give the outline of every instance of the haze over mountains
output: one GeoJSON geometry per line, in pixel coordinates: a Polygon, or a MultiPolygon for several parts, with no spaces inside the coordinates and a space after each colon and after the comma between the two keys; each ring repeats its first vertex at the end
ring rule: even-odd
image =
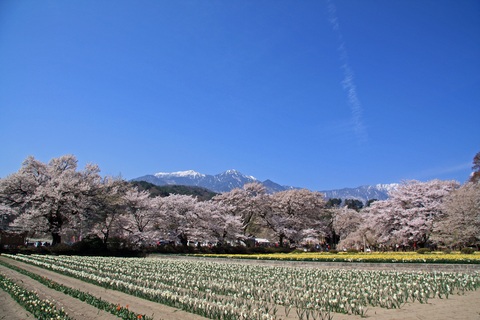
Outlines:
{"type": "MultiPolygon", "coordinates": [[[[230,170],[214,175],[207,175],[192,170],[166,173],[168,172],[163,172],[147,175],[132,179],[132,181],[145,181],[159,186],[170,185],[178,185],[197,186],[205,188],[218,193],[227,192],[235,188],[242,188],[245,183],[259,182],[263,184],[269,193],[301,188],[292,186],[281,185],[270,180],[260,181],[252,176],[245,175],[236,170],[230,170]]],[[[324,193],[327,198],[356,199],[365,202],[371,199],[383,200],[388,198],[388,192],[396,188],[399,184],[379,184],[372,186],[362,186],[354,188],[346,188],[334,190],[314,190],[324,193]]]]}

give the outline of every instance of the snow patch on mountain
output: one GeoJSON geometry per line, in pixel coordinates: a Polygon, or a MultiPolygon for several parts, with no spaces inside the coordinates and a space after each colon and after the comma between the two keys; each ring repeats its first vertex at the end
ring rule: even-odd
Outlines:
{"type": "Polygon", "coordinates": [[[169,172],[171,173],[165,172],[159,172],[153,175],[160,178],[171,177],[192,177],[196,178],[201,177],[205,177],[205,175],[200,173],[193,170],[186,170],[188,171],[169,172]]]}
{"type": "Polygon", "coordinates": [[[256,181],[258,181],[255,177],[242,174],[242,173],[234,169],[230,169],[218,175],[233,176],[242,177],[250,179],[256,181]]]}
{"type": "Polygon", "coordinates": [[[388,192],[390,192],[397,189],[399,185],[398,183],[392,183],[390,184],[378,184],[374,186],[376,189],[380,190],[384,190],[388,192]]]}

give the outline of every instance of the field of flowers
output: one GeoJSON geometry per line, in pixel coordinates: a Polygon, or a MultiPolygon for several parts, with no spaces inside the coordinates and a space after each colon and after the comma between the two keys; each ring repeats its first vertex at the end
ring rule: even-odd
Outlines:
{"type": "Polygon", "coordinates": [[[480,264],[480,251],[473,254],[462,254],[459,252],[448,253],[440,252],[435,252],[420,254],[413,252],[371,252],[367,253],[361,252],[357,253],[341,252],[336,253],[320,252],[293,252],[291,253],[255,254],[236,254],[232,255],[226,254],[199,254],[196,256],[209,257],[229,258],[242,259],[271,260],[302,261],[335,262],[356,262],[379,263],[439,263],[462,264],[480,264]]]}
{"type": "Polygon", "coordinates": [[[9,257],[65,274],[112,289],[118,290],[213,319],[331,319],[334,313],[341,313],[365,316],[369,307],[399,308],[407,302],[425,303],[433,297],[446,298],[453,294],[460,294],[470,290],[477,290],[480,286],[480,273],[420,272],[390,271],[330,270],[315,268],[302,268],[226,263],[211,261],[144,258],[120,258],[64,256],[17,255],[9,257]]]}
{"type": "Polygon", "coordinates": [[[28,311],[37,319],[47,319],[70,320],[71,318],[65,313],[63,309],[57,309],[55,305],[52,301],[46,300],[39,298],[37,294],[22,287],[9,278],[4,275],[0,274],[0,289],[6,292],[16,301],[28,311]]]}
{"type": "MultiPolygon", "coordinates": [[[[130,310],[126,307],[115,304],[109,303],[100,298],[73,288],[64,285],[42,276],[23,269],[0,260],[0,265],[4,266],[25,275],[50,288],[68,295],[93,306],[98,309],[104,310],[121,318],[127,320],[151,320],[153,319],[145,315],[138,314],[130,310]]],[[[0,288],[7,292],[15,300],[38,319],[70,319],[62,309],[57,310],[54,301],[45,301],[40,299],[35,292],[30,292],[17,284],[4,275],[0,274],[0,288]],[[18,288],[12,291],[11,288],[18,288]],[[7,282],[10,286],[6,286],[7,282]]]]}

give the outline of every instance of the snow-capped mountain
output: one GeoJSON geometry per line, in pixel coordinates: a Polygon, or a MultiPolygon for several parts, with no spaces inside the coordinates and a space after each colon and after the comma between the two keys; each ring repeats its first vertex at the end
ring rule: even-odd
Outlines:
{"type": "Polygon", "coordinates": [[[367,185],[354,188],[346,188],[334,190],[320,191],[325,194],[326,198],[354,199],[360,200],[364,203],[367,201],[372,199],[383,200],[387,199],[390,191],[395,190],[398,186],[397,182],[390,184],[379,184],[371,186],[367,185]]]}
{"type": "Polygon", "coordinates": [[[228,170],[222,173],[215,175],[205,175],[192,170],[182,171],[169,173],[161,172],[152,175],[148,175],[133,179],[133,181],[145,181],[157,185],[181,185],[198,186],[217,192],[227,192],[235,188],[240,188],[247,183],[257,182],[264,183],[268,192],[275,192],[285,190],[287,190],[289,187],[279,185],[269,180],[262,182],[251,176],[245,175],[236,170],[228,170]]]}
{"type": "Polygon", "coordinates": [[[193,178],[200,177],[205,177],[205,175],[200,173],[193,170],[189,170],[185,171],[173,172],[169,173],[161,172],[154,174],[157,177],[170,177],[168,176],[177,177],[195,177],[193,178]]]}
{"type": "MultiPolygon", "coordinates": [[[[236,170],[228,170],[222,173],[215,175],[207,175],[192,170],[167,173],[161,172],[132,179],[132,181],[145,181],[159,186],[168,185],[180,185],[197,186],[205,188],[218,193],[227,192],[235,188],[242,188],[244,184],[254,182],[262,183],[266,187],[267,192],[271,193],[293,189],[298,189],[296,187],[281,185],[270,180],[260,181],[252,176],[245,175],[236,170]]],[[[372,186],[362,186],[355,188],[346,188],[334,190],[319,191],[325,194],[326,198],[355,199],[365,202],[372,199],[383,200],[388,199],[388,193],[396,188],[399,184],[379,184],[372,186]]]]}

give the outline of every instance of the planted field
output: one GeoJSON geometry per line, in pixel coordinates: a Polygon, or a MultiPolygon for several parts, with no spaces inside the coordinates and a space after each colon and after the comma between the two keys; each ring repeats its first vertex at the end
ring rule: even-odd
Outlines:
{"type": "Polygon", "coordinates": [[[171,259],[82,257],[19,255],[9,257],[111,289],[118,290],[132,296],[135,296],[212,319],[335,319],[343,314],[353,318],[370,315],[369,311],[381,308],[396,309],[401,308],[406,304],[425,304],[434,299],[445,299],[477,290],[480,286],[480,277],[478,273],[382,271],[378,270],[351,270],[308,268],[281,266],[264,266],[251,263],[222,263],[217,261],[185,260],[171,259]]]}
{"type": "Polygon", "coordinates": [[[54,303],[48,300],[41,299],[34,291],[30,291],[18,285],[11,279],[4,275],[0,275],[0,288],[7,293],[24,308],[38,319],[61,319],[66,320],[70,319],[63,309],[57,309],[54,303]]]}
{"type": "Polygon", "coordinates": [[[197,256],[226,258],[245,259],[277,260],[294,261],[341,262],[356,262],[379,263],[433,263],[456,264],[480,264],[480,251],[473,254],[464,254],[457,252],[451,253],[435,252],[420,254],[413,252],[381,252],[357,253],[341,252],[337,253],[319,252],[294,252],[292,253],[256,254],[202,254],[197,256]]]}

